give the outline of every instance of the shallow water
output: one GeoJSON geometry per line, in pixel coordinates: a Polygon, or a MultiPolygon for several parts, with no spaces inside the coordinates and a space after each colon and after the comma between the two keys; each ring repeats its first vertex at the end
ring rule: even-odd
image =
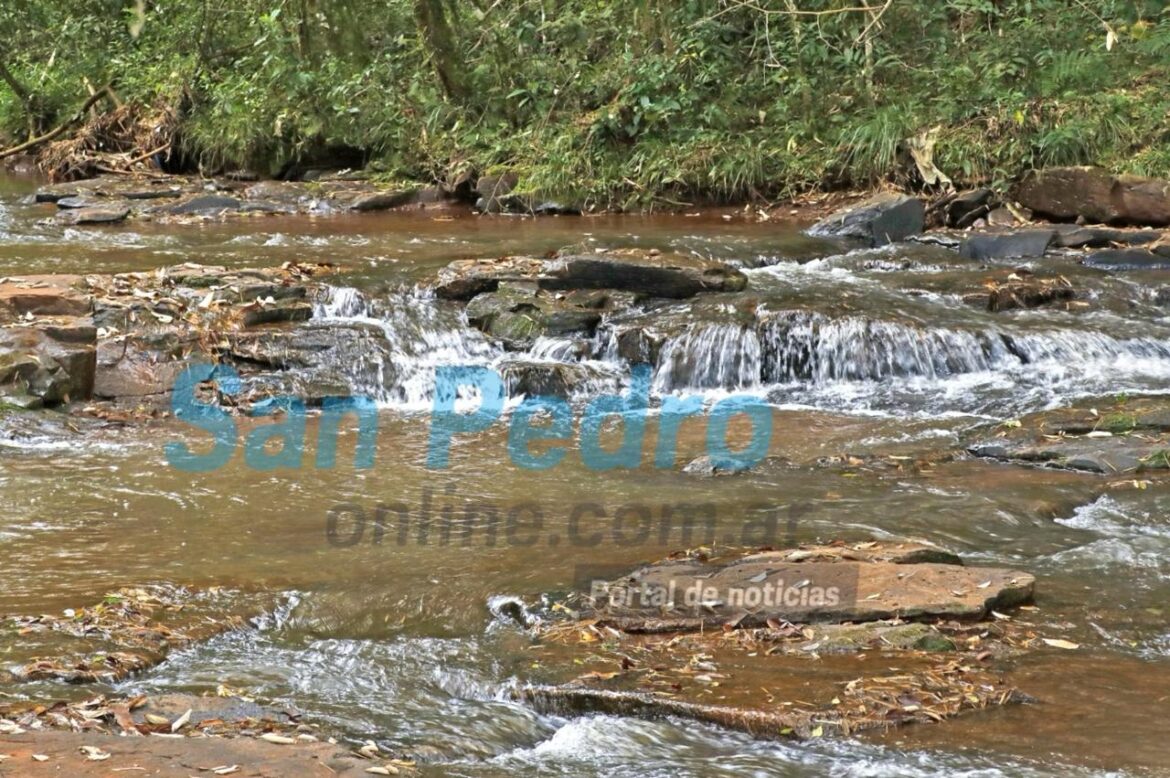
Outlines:
{"type": "MultiPolygon", "coordinates": [[[[29,185],[0,179],[0,274],[145,270],[185,261],[252,266],[299,260],[336,262],[346,268],[327,312],[337,320],[373,320],[398,344],[376,372],[354,363],[353,387],[380,400],[376,467],[356,470],[345,453],[331,471],[312,467],[314,424],[303,469],[265,473],[244,467],[240,457],[210,473],[184,473],[167,465],[163,443],[202,438],[181,425],[79,434],[67,431],[0,442],[0,613],[39,613],[88,603],[114,587],[156,581],[287,591],[287,605],[257,630],[229,634],[180,653],[123,689],[209,691],[224,683],[267,700],[288,701],[356,741],[371,739],[421,755],[433,775],[1057,775],[1170,769],[1170,629],[1165,608],[1170,589],[1170,488],[966,460],[916,467],[907,459],[958,446],[971,428],[1082,398],[1170,390],[1170,322],[1144,296],[1157,276],[1113,278],[1053,260],[1041,262],[1098,291],[1094,305],[1082,312],[1042,311],[993,314],[958,302],[955,287],[981,275],[936,247],[847,252],[801,237],[795,225],[750,223],[737,217],[434,218],[422,213],[317,219],[285,217],[191,226],[141,224],[78,230],[43,223],[53,207],[21,204],[29,185]],[[525,637],[490,616],[491,597],[567,591],[589,567],[619,570],[695,543],[663,517],[681,505],[706,503],[716,510],[715,540],[726,545],[913,537],[945,545],[976,563],[1008,565],[1035,573],[1040,583],[1034,622],[1085,646],[1080,652],[1041,652],[1019,662],[1017,684],[1041,703],[858,740],[794,745],[764,743],[689,722],[540,716],[504,697],[511,681],[532,676],[525,637]],[[510,463],[504,425],[459,440],[446,471],[425,468],[431,372],[436,365],[464,362],[499,366],[508,356],[464,328],[413,286],[451,258],[544,252],[577,243],[600,246],[642,245],[719,257],[751,267],[749,292],[720,311],[678,305],[683,327],[654,378],[656,393],[765,392],[777,407],[770,460],[747,475],[706,480],[678,472],[705,448],[703,422],[683,424],[675,469],[652,467],[657,418],[649,426],[641,469],[599,473],[586,468],[574,448],[557,468],[534,473],[510,463]],[[414,512],[415,524],[353,536],[354,504],[372,516],[377,504],[402,504],[414,512]],[[765,336],[740,324],[740,306],[779,314],[765,336]],[[327,535],[329,512],[347,504],[338,534],[327,535]],[[577,506],[590,506],[587,525],[570,521],[577,506]],[[432,521],[423,532],[417,517],[428,504],[432,521]]],[[[585,361],[599,365],[597,391],[629,380],[600,337],[585,361]]],[[[568,359],[571,344],[545,343],[538,357],[568,359]]],[[[18,694],[60,692],[41,684],[18,694]]]]}

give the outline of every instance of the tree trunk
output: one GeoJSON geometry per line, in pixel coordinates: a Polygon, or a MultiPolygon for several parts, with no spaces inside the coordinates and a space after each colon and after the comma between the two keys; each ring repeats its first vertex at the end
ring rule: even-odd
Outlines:
{"type": "Polygon", "coordinates": [[[456,38],[442,0],[415,0],[414,5],[416,21],[426,43],[437,75],[447,96],[452,99],[462,101],[468,96],[468,88],[458,63],[456,38]]]}
{"type": "Polygon", "coordinates": [[[20,101],[24,107],[28,129],[29,137],[34,137],[41,129],[40,125],[43,117],[39,116],[36,106],[36,100],[34,96],[15,76],[9,69],[2,59],[0,61],[0,80],[7,84],[20,101]]]}

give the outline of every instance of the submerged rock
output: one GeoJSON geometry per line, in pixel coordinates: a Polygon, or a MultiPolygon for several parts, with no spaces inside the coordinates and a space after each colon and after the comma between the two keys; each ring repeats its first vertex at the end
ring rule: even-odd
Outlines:
{"type": "Polygon", "coordinates": [[[51,333],[46,329],[32,326],[22,327],[9,326],[0,328],[0,400],[7,394],[17,397],[30,396],[49,406],[71,401],[88,398],[93,390],[96,366],[95,331],[92,327],[58,327],[51,333]]]}
{"type": "Polygon", "coordinates": [[[59,223],[68,225],[103,224],[116,223],[124,220],[130,215],[130,207],[122,205],[111,204],[109,205],[96,205],[63,210],[57,213],[55,218],[59,223]]]}
{"type": "Polygon", "coordinates": [[[1085,257],[1082,262],[1085,266],[1097,269],[1113,271],[1158,270],[1170,269],[1170,247],[1161,247],[1153,251],[1139,248],[1111,249],[1094,252],[1085,257]]]}
{"type": "Polygon", "coordinates": [[[959,249],[960,256],[978,261],[1007,259],[1034,258],[1043,256],[1056,237],[1055,229],[1032,229],[1001,233],[979,233],[971,235],[964,240],[959,249]]]}
{"type": "Polygon", "coordinates": [[[1104,400],[1095,408],[1068,408],[1031,414],[996,430],[994,437],[986,434],[968,446],[971,455],[1022,465],[1051,467],[1107,475],[1170,470],[1170,403],[1162,397],[1128,399],[1123,402],[1104,400]]]}
{"type": "Polygon", "coordinates": [[[925,227],[925,204],[917,198],[893,193],[883,193],[857,205],[838,211],[814,225],[809,231],[810,235],[843,237],[862,240],[875,247],[901,241],[922,232],[925,227]]]}

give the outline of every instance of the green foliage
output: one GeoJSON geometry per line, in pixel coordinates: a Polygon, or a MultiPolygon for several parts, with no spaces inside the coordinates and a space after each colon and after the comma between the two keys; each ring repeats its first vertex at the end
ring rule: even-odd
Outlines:
{"type": "MultiPolygon", "coordinates": [[[[122,100],[178,108],[184,152],[206,169],[245,165],[271,173],[290,161],[322,159],[338,148],[361,149],[388,177],[426,181],[443,178],[456,168],[516,169],[524,189],[605,206],[771,197],[825,185],[869,185],[894,175],[901,141],[931,128],[937,131],[936,163],[957,182],[1002,184],[1034,165],[1096,163],[1143,174],[1170,175],[1165,89],[1170,52],[1170,12],[1147,0],[894,0],[885,11],[859,12],[851,0],[512,0],[391,0],[362,4],[331,0],[13,0],[0,7],[0,20],[11,43],[0,59],[36,96],[41,127],[67,116],[93,88],[112,80],[122,100]]],[[[12,89],[0,81],[0,131],[17,140],[28,133],[28,110],[12,89]]]]}

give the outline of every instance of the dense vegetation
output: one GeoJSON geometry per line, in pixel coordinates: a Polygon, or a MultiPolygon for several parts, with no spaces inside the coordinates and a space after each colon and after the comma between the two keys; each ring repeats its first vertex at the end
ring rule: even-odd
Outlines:
{"type": "Polygon", "coordinates": [[[1145,174],[1170,174],[1168,66],[1170,62],[1170,14],[1158,0],[402,0],[354,3],[343,0],[7,0],[0,7],[0,133],[15,143],[70,116],[92,91],[110,82],[118,103],[164,121],[187,163],[209,169],[242,166],[273,173],[288,163],[348,154],[396,179],[443,180],[464,168],[517,170],[523,188],[588,198],[595,205],[711,197],[732,200],[785,194],[814,187],[870,184],[895,173],[900,141],[933,130],[937,166],[957,181],[1005,181],[1029,166],[1093,162],[1145,174]]]}

